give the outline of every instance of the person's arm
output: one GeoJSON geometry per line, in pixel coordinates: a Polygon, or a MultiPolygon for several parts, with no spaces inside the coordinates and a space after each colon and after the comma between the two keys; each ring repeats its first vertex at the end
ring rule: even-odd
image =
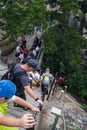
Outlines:
{"type": "Polygon", "coordinates": [[[24,87],[26,92],[36,101],[40,104],[43,105],[43,103],[41,99],[40,101],[38,97],[29,86],[26,86],[24,87]]]}
{"type": "Polygon", "coordinates": [[[41,78],[36,79],[32,77],[32,78],[36,83],[40,83],[41,82],[41,78]]]}
{"type": "Polygon", "coordinates": [[[42,82],[44,78],[42,74],[41,79],[42,82]]]}
{"type": "Polygon", "coordinates": [[[28,108],[32,110],[34,112],[39,112],[39,109],[35,107],[26,101],[21,98],[17,96],[15,96],[14,104],[15,103],[16,103],[23,106],[28,108]]]}
{"type": "Polygon", "coordinates": [[[33,126],[35,123],[34,117],[30,114],[25,114],[22,118],[16,119],[18,118],[9,117],[3,116],[5,115],[0,114],[0,125],[2,125],[12,127],[18,127],[29,128],[33,127],[33,126]]]}
{"type": "Polygon", "coordinates": [[[43,105],[43,104],[42,100],[40,100],[36,97],[38,97],[30,87],[29,85],[28,78],[29,77],[24,77],[24,75],[21,79],[21,81],[26,92],[36,101],[40,104],[43,105]]]}
{"type": "Polygon", "coordinates": [[[37,80],[32,76],[34,75],[30,74],[30,78],[32,78],[37,84],[37,80]]]}

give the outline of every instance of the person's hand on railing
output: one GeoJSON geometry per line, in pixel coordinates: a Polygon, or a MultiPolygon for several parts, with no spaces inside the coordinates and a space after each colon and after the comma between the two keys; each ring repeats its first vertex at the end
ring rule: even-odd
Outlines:
{"type": "Polygon", "coordinates": [[[41,105],[43,105],[43,101],[41,100],[37,97],[35,100],[36,101],[41,105]]]}
{"type": "Polygon", "coordinates": [[[43,105],[43,101],[41,100],[36,101],[41,105],[43,105]]]}
{"type": "Polygon", "coordinates": [[[19,126],[23,127],[24,128],[32,128],[35,123],[35,119],[34,119],[33,115],[29,114],[25,114],[22,118],[19,119],[19,126]]]}
{"type": "MultiPolygon", "coordinates": [[[[37,108],[37,110],[38,108],[40,112],[42,109],[42,105],[39,104],[37,108]]],[[[33,117],[36,122],[36,120],[37,112],[34,112],[33,117]]],[[[25,130],[34,130],[35,129],[34,125],[35,127],[35,123],[31,129],[30,127],[25,130]]]]}
{"type": "Polygon", "coordinates": [[[33,107],[31,109],[32,112],[40,112],[39,108],[33,107]]]}
{"type": "MultiPolygon", "coordinates": [[[[42,109],[42,105],[39,104],[37,108],[38,108],[40,112],[42,109]]],[[[34,119],[36,120],[37,113],[36,111],[33,115],[34,119]]]]}

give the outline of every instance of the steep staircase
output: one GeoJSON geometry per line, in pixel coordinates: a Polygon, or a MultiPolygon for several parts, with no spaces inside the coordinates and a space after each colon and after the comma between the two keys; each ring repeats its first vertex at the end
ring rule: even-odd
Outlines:
{"type": "MultiPolygon", "coordinates": [[[[50,95],[49,100],[45,100],[47,99],[47,94],[45,98],[43,107],[41,113],[38,113],[36,119],[36,121],[35,130],[52,130],[52,126],[54,123],[55,117],[51,112],[52,107],[54,107],[60,109],[61,109],[62,112],[60,117],[59,118],[57,125],[60,129],[61,130],[87,130],[87,114],[82,108],[81,104],[75,99],[70,95],[66,92],[62,92],[61,90],[57,89],[52,96],[52,92],[50,95]]],[[[26,113],[33,113],[30,111],[24,111],[23,109],[15,107],[11,104],[9,104],[8,115],[9,116],[13,116],[18,118],[20,117],[26,113]]],[[[34,36],[31,37],[27,36],[27,46],[29,49],[32,45],[34,36]]],[[[38,105],[30,96],[26,94],[27,96],[27,101],[31,103],[32,104],[37,107],[38,105]]],[[[41,97],[41,89],[39,88],[33,88],[33,91],[39,96],[37,97],[41,97]]],[[[8,61],[14,60],[15,49],[8,57],[8,61]]],[[[19,128],[19,130],[26,130],[23,128],[19,128]]]]}

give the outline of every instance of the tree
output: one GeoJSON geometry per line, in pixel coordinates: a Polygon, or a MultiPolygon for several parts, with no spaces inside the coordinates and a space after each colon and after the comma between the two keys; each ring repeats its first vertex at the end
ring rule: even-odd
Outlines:
{"type": "Polygon", "coordinates": [[[29,30],[31,27],[31,25],[40,26],[41,26],[41,24],[44,26],[46,26],[46,19],[45,14],[46,16],[46,11],[43,0],[35,1],[36,0],[31,1],[27,0],[15,0],[17,1],[12,0],[4,1],[6,0],[1,0],[0,3],[1,8],[0,11],[0,16],[4,22],[1,21],[0,23],[0,27],[7,32],[7,36],[9,36],[14,39],[16,38],[14,37],[18,37],[16,36],[26,32],[29,32],[29,30]]]}
{"type": "MultiPolygon", "coordinates": [[[[81,1],[79,3],[81,7],[82,13],[83,11],[84,16],[81,20],[81,22],[79,30],[80,34],[83,35],[83,29],[85,26],[87,30],[86,23],[87,25],[87,22],[85,16],[85,15],[87,12],[87,1],[85,0],[81,1]]],[[[86,33],[87,33],[87,32],[86,31],[86,33]]]]}
{"type": "MultiPolygon", "coordinates": [[[[50,15],[51,19],[54,19],[54,21],[57,21],[57,25],[51,26],[50,27],[46,32],[43,37],[44,37],[45,48],[44,51],[44,61],[45,59],[44,66],[43,65],[44,69],[46,66],[50,67],[53,72],[57,72],[57,70],[60,74],[61,72],[68,76],[69,84],[68,90],[69,90],[73,93],[77,94],[83,97],[87,96],[87,90],[85,86],[87,85],[87,80],[84,78],[87,77],[87,70],[81,66],[81,57],[79,51],[81,47],[81,42],[84,42],[82,43],[87,44],[87,40],[81,36],[78,30],[78,29],[75,28],[68,25],[68,21],[70,14],[70,13],[72,10],[74,14],[78,14],[78,9],[79,11],[80,7],[79,3],[75,0],[74,1],[68,0],[60,0],[59,2],[60,6],[60,10],[50,11],[50,15]],[[74,88],[74,92],[73,90],[74,88]]],[[[50,3],[54,5],[54,3],[52,3],[52,0],[51,1],[49,0],[50,3]]],[[[58,3],[58,0],[56,4],[55,2],[55,7],[58,3]]],[[[79,15],[78,16],[81,20],[81,16],[79,15]]]]}

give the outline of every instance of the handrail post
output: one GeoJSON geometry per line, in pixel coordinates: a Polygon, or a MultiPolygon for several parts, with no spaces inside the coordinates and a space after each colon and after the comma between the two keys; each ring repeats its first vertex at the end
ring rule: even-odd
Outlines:
{"type": "MultiPolygon", "coordinates": [[[[28,128],[25,130],[35,130],[35,126],[34,124],[32,128],[28,128]]],[[[37,113],[36,111],[33,115],[34,119],[36,120],[37,113]]],[[[40,103],[38,107],[41,112],[42,109],[42,105],[40,103]]]]}
{"type": "Polygon", "coordinates": [[[54,121],[54,123],[52,129],[52,130],[56,130],[58,128],[56,126],[58,122],[59,117],[61,114],[61,109],[60,109],[53,107],[52,106],[51,113],[55,115],[56,117],[54,121]]]}
{"type": "Polygon", "coordinates": [[[52,83],[51,83],[49,92],[46,100],[48,100],[53,87],[54,81],[54,79],[52,83]]]}
{"type": "MultiPolygon", "coordinates": [[[[57,72],[50,86],[50,89],[46,100],[48,100],[51,92],[53,88],[53,86],[55,82],[55,80],[58,74],[58,72],[57,72]]],[[[53,93],[53,92],[52,91],[52,93],[53,93]]]]}

